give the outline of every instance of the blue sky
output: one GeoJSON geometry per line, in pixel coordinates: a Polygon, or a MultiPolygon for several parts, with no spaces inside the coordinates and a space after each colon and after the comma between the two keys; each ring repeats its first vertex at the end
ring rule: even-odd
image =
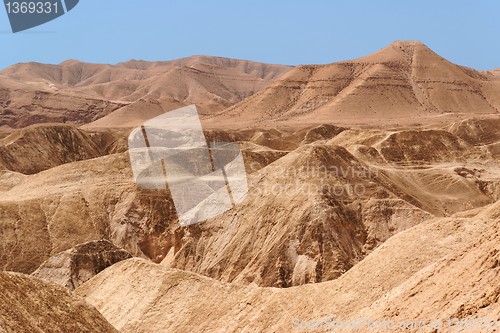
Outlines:
{"type": "Polygon", "coordinates": [[[4,7],[0,8],[0,36],[2,43],[0,55],[0,69],[15,63],[33,61],[48,63],[57,63],[70,59],[99,63],[115,63],[131,59],[168,60],[194,55],[208,55],[294,65],[301,64],[328,63],[367,55],[397,40],[420,40],[444,57],[456,63],[480,69],[500,68],[500,1],[404,1],[400,0],[360,1],[303,1],[255,0],[251,1],[161,0],[81,0],[77,7],[59,19],[25,32],[12,35],[4,7]]]}

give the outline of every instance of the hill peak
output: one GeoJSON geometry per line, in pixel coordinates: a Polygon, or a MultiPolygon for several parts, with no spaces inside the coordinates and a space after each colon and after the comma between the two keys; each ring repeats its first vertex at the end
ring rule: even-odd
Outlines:
{"type": "Polygon", "coordinates": [[[442,58],[438,55],[422,42],[418,41],[397,40],[376,52],[361,58],[353,61],[358,61],[372,63],[403,62],[410,62],[411,64],[413,58],[418,55],[423,55],[442,58]]]}
{"type": "Polygon", "coordinates": [[[262,126],[267,123],[277,121],[295,125],[326,123],[339,125],[360,124],[381,125],[387,122],[413,124],[425,122],[439,123],[451,118],[458,119],[467,115],[497,115],[500,108],[500,101],[495,93],[500,81],[494,73],[484,75],[472,69],[456,65],[437,54],[420,41],[396,41],[370,55],[357,59],[316,66],[304,66],[293,69],[264,90],[209,120],[219,125],[223,121],[241,124],[243,116],[248,119],[248,124],[262,126]],[[245,110],[253,110],[250,114],[245,110]]]}
{"type": "Polygon", "coordinates": [[[398,47],[404,46],[421,47],[427,47],[425,44],[420,41],[416,40],[396,40],[390,45],[398,47]]]}
{"type": "Polygon", "coordinates": [[[398,49],[406,53],[413,53],[419,51],[429,52],[433,54],[436,54],[428,46],[423,43],[419,41],[415,41],[397,40],[391,44],[387,47],[385,48],[389,48],[398,49]]]}

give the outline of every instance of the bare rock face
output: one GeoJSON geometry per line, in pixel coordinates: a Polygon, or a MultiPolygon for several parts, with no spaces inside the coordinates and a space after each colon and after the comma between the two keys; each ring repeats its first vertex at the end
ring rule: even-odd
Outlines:
{"type": "Polygon", "coordinates": [[[46,261],[34,272],[30,275],[47,280],[73,290],[106,268],[120,261],[131,258],[131,254],[126,251],[115,246],[110,242],[106,240],[88,242],[74,247],[51,257],[46,261]]]}
{"type": "Polygon", "coordinates": [[[250,192],[246,200],[230,212],[201,224],[183,229],[179,234],[181,247],[177,249],[173,248],[162,264],[167,266],[192,271],[224,281],[244,283],[254,283],[264,286],[287,287],[336,279],[351,268],[367,254],[394,234],[432,217],[429,213],[421,209],[418,201],[411,203],[404,200],[405,196],[397,192],[397,187],[388,182],[342,147],[319,144],[306,144],[251,176],[250,192]]]}
{"type": "Polygon", "coordinates": [[[0,332],[5,333],[36,332],[71,333],[119,333],[116,329],[104,319],[102,315],[93,307],[80,297],[76,296],[65,288],[41,280],[33,277],[17,273],[0,272],[0,332]]]}

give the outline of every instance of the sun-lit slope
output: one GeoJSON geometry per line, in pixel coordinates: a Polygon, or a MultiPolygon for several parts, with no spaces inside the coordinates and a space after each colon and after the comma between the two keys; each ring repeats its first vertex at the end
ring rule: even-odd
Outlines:
{"type": "MultiPolygon", "coordinates": [[[[107,239],[135,255],[150,258],[167,266],[190,270],[225,281],[254,282],[263,286],[290,286],[338,278],[378,246],[394,235],[434,216],[445,216],[486,206],[500,198],[499,174],[496,159],[480,146],[475,146],[443,130],[401,131],[365,130],[351,130],[328,125],[322,125],[297,131],[256,129],[239,131],[209,130],[206,134],[210,141],[240,143],[249,176],[250,191],[244,202],[225,214],[201,224],[185,228],[179,226],[171,197],[167,191],[143,191],[134,184],[126,149],[126,132],[117,137],[108,131],[90,133],[78,129],[76,133],[91,139],[104,153],[123,152],[113,155],[69,163],[29,176],[11,171],[1,171],[0,182],[1,234],[5,251],[0,252],[1,267],[31,273],[47,258],[81,243],[98,239],[107,239]],[[390,159],[393,150],[404,152],[402,159],[390,159]],[[429,151],[436,154],[421,154],[429,151]]],[[[48,136],[41,136],[34,146],[27,145],[18,158],[30,155],[29,146],[36,154],[44,147],[58,147],[43,142],[48,136]]],[[[70,146],[61,146],[71,159],[75,156],[70,146]]],[[[43,165],[50,154],[30,161],[43,165]]]]}
{"type": "Polygon", "coordinates": [[[467,142],[476,146],[480,146],[492,144],[500,142],[500,119],[469,119],[450,125],[449,127],[449,131],[467,142]]]}
{"type": "Polygon", "coordinates": [[[367,57],[325,65],[315,65],[301,66],[293,69],[255,95],[231,107],[219,114],[206,118],[206,123],[214,126],[218,123],[235,122],[241,126],[261,126],[271,121],[291,125],[311,123],[369,124],[373,126],[391,124],[411,124],[441,121],[442,116],[459,117],[466,115],[498,115],[500,107],[500,99],[497,92],[500,88],[500,82],[485,74],[450,63],[419,42],[399,41],[367,57]]]}
{"type": "MultiPolygon", "coordinates": [[[[358,313],[370,313],[371,318],[405,318],[416,319],[423,318],[443,320],[444,324],[448,318],[457,318],[465,320],[472,318],[489,318],[496,321],[495,327],[499,328],[500,298],[500,220],[494,221],[481,236],[460,249],[422,270],[403,283],[399,288],[393,290],[373,304],[358,313]]],[[[471,328],[463,327],[455,324],[452,329],[457,332],[470,332],[471,328]]],[[[446,323],[439,332],[446,332],[446,323]]],[[[367,330],[358,330],[363,333],[367,330]]],[[[488,331],[484,329],[480,331],[488,331]]]]}
{"type": "Polygon", "coordinates": [[[487,75],[493,77],[498,80],[500,80],[500,69],[492,69],[494,70],[490,70],[480,71],[482,74],[487,75]]]}
{"type": "Polygon", "coordinates": [[[35,332],[72,333],[92,333],[96,332],[109,333],[119,333],[116,329],[104,319],[102,315],[80,297],[73,294],[64,288],[29,276],[15,273],[0,272],[0,332],[5,333],[35,332]]]}
{"type": "Polygon", "coordinates": [[[400,190],[416,200],[422,208],[439,216],[445,216],[456,212],[484,206],[496,201],[500,198],[500,167],[493,148],[497,143],[495,139],[496,127],[490,124],[480,131],[467,131],[467,135],[458,133],[454,129],[462,123],[450,125],[451,131],[422,129],[418,130],[347,130],[330,140],[330,144],[341,145],[358,158],[364,161],[400,190]],[[480,143],[484,138],[486,143],[494,142],[488,145],[480,143]]]}
{"type": "MultiPolygon", "coordinates": [[[[394,234],[420,222],[429,216],[449,216],[457,213],[484,207],[500,199],[500,175],[498,161],[485,147],[472,145],[446,130],[345,130],[328,140],[319,140],[316,144],[302,146],[252,175],[251,189],[247,200],[228,214],[186,230],[177,249],[172,246],[164,262],[167,266],[190,270],[225,281],[252,282],[267,286],[288,286],[310,281],[325,281],[339,276],[371,250],[394,234]]],[[[271,133],[265,135],[277,139],[271,133]]]]}
{"type": "Polygon", "coordinates": [[[121,108],[110,114],[88,124],[83,125],[82,128],[90,130],[95,129],[112,128],[114,129],[119,128],[130,129],[141,125],[146,121],[162,114],[179,108],[185,106],[185,105],[180,102],[172,100],[164,100],[160,101],[148,99],[141,99],[121,108]]]}
{"type": "MultiPolygon", "coordinates": [[[[421,319],[431,316],[446,320],[448,316],[465,317],[480,317],[497,316],[499,304],[498,276],[499,268],[499,221],[480,217],[469,219],[452,218],[431,220],[400,233],[390,239],[337,280],[283,289],[263,288],[224,283],[187,272],[170,269],[136,259],[122,262],[107,269],[77,289],[77,293],[83,296],[92,304],[112,323],[123,332],[147,332],[165,329],[172,331],[194,330],[201,332],[263,332],[292,331],[301,323],[333,317],[339,320],[366,318],[374,320],[386,317],[395,321],[421,319]],[[470,287],[464,291],[464,285],[470,287]]],[[[364,326],[359,332],[370,332],[364,326]]]]}
{"type": "Polygon", "coordinates": [[[232,94],[247,94],[261,88],[266,82],[279,76],[291,68],[287,66],[266,64],[249,61],[205,56],[195,56],[176,60],[160,62],[150,62],[133,60],[128,62],[111,65],[86,63],[73,60],[66,61],[58,65],[51,65],[35,63],[19,64],[10,67],[2,71],[2,75],[20,82],[45,84],[57,88],[74,88],[70,90],[87,92],[111,100],[123,100],[134,101],[147,96],[158,99],[164,97],[172,97],[181,101],[194,92],[208,92],[212,89],[226,94],[218,97],[223,100],[224,97],[233,98],[232,94]],[[208,86],[215,83],[215,87],[208,86]]]}

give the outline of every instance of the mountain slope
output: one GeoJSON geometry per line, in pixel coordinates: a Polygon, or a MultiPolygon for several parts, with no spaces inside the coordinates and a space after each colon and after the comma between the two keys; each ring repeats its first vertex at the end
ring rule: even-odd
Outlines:
{"type": "Polygon", "coordinates": [[[189,270],[224,281],[244,283],[254,282],[262,286],[289,287],[306,283],[325,281],[337,278],[352,267],[374,248],[394,234],[429,219],[432,215],[411,203],[388,182],[341,147],[316,144],[306,144],[252,175],[250,179],[250,192],[247,198],[233,210],[221,216],[184,230],[181,235],[182,244],[178,249],[172,248],[162,263],[170,267],[189,270]]]}
{"type": "MultiPolygon", "coordinates": [[[[73,162],[90,141],[107,154],[109,149],[123,151],[122,144],[116,143],[116,148],[101,148],[116,139],[104,133],[100,136],[66,126],[64,130],[83,138],[72,145],[56,145],[42,135],[36,137],[36,143],[13,151],[13,159],[23,161],[32,154],[38,158],[30,166],[47,165],[52,168],[32,175],[6,170],[0,171],[0,244],[4,250],[0,251],[0,267],[30,274],[50,257],[79,244],[98,239],[106,239],[136,256],[146,257],[165,266],[189,270],[225,281],[285,287],[336,279],[392,236],[435,216],[446,216],[483,207],[500,199],[500,177],[498,161],[488,149],[499,142],[495,136],[475,136],[475,145],[464,140],[473,140],[475,131],[463,140],[444,130],[398,131],[342,129],[326,125],[293,132],[275,130],[207,131],[207,139],[218,141],[235,141],[241,145],[248,172],[249,192],[246,199],[229,212],[205,222],[188,227],[179,227],[172,199],[167,191],[143,190],[134,184],[127,152],[73,162]],[[66,153],[64,161],[51,160],[59,148],[66,153]]],[[[58,132],[54,128],[39,126],[47,133],[58,132]]]]}
{"type": "Polygon", "coordinates": [[[0,126],[15,128],[19,128],[38,123],[66,123],[79,124],[91,122],[100,118],[126,105],[126,103],[116,102],[107,100],[91,95],[57,89],[50,84],[42,83],[27,83],[23,81],[14,81],[0,73],[0,126]]]}
{"type": "Polygon", "coordinates": [[[500,88],[500,82],[489,75],[450,63],[419,42],[399,41],[367,57],[325,65],[313,65],[296,67],[258,93],[218,114],[206,118],[205,123],[209,125],[236,123],[240,126],[261,126],[269,122],[292,125],[311,123],[368,124],[373,126],[391,124],[410,124],[432,122],[437,122],[469,116],[499,116],[500,98],[497,93],[500,88]]]}
{"type": "MultiPolygon", "coordinates": [[[[392,321],[461,318],[486,318],[498,319],[499,299],[500,244],[499,221],[479,215],[472,218],[451,218],[430,220],[394,236],[337,280],[283,289],[263,288],[224,283],[191,273],[167,268],[137,259],[124,261],[105,270],[76,290],[77,294],[83,296],[123,333],[156,331],[166,327],[171,331],[236,332],[267,332],[290,331],[306,332],[308,323],[331,323],[334,319],[344,321],[366,318],[373,321],[387,319],[392,321]],[[465,291],[462,282],[468,287],[465,291]]],[[[437,330],[407,329],[400,332],[448,332],[447,327],[437,330]]],[[[364,325],[357,330],[343,329],[348,332],[377,332],[364,325]]]]}
{"type": "Polygon", "coordinates": [[[88,304],[81,298],[71,293],[64,288],[29,276],[15,273],[0,272],[0,332],[5,333],[34,332],[73,333],[89,333],[93,332],[112,333],[119,333],[102,316],[97,310],[88,304]]]}
{"type": "MultiPolygon", "coordinates": [[[[175,107],[191,104],[197,104],[202,113],[209,113],[221,110],[251,95],[265,86],[274,79],[290,69],[288,66],[271,65],[247,61],[213,57],[196,56],[167,62],[154,62],[132,61],[115,65],[105,65],[84,63],[72,60],[56,65],[32,63],[14,65],[0,72],[0,114],[4,115],[0,124],[15,127],[20,127],[39,122],[66,122],[76,124],[89,123],[105,116],[122,107],[138,101],[163,101],[175,107]]],[[[112,124],[118,127],[122,125],[118,120],[117,124],[112,124]]]]}
{"type": "Polygon", "coordinates": [[[3,139],[0,139],[0,164],[12,171],[27,174],[33,174],[64,164],[77,161],[95,158],[105,155],[105,151],[95,142],[90,135],[69,125],[40,124],[17,130],[3,139]]]}

